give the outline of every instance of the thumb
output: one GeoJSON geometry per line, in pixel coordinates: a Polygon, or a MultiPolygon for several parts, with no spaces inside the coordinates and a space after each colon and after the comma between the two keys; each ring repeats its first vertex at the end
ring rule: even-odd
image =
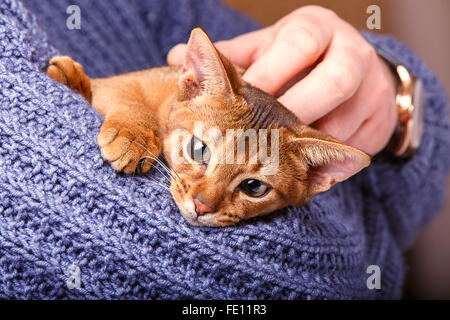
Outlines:
{"type": "Polygon", "coordinates": [[[168,65],[182,65],[184,61],[185,54],[186,48],[186,44],[180,44],[182,43],[175,45],[169,52],[167,56],[167,61],[168,65]]]}

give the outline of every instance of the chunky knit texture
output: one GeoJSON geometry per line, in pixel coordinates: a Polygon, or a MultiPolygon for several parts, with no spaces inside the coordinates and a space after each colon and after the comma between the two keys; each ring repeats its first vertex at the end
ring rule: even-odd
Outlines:
{"type": "Polygon", "coordinates": [[[215,1],[134,1],[28,0],[23,4],[15,0],[1,0],[0,8],[0,298],[216,298],[401,298],[405,266],[401,253],[411,244],[420,228],[430,221],[441,205],[450,152],[446,96],[436,78],[414,54],[391,38],[366,34],[368,40],[392,54],[423,79],[426,90],[425,126],[423,143],[413,160],[404,165],[374,164],[353,178],[314,198],[304,208],[290,208],[228,228],[199,228],[188,225],[181,216],[169,193],[149,182],[165,178],[154,169],[146,176],[126,176],[116,173],[102,159],[95,140],[102,120],[83,98],[49,79],[43,71],[50,57],[58,53],[70,55],[83,64],[90,76],[103,76],[162,64],[170,46],[187,40],[190,30],[197,25],[203,26],[215,41],[257,28],[255,24],[215,1]],[[82,12],[81,30],[66,30],[66,7],[78,3],[82,12]],[[369,290],[366,286],[368,265],[377,265],[381,268],[382,290],[369,290]],[[70,290],[66,284],[70,265],[80,267],[81,288],[70,290]]]}

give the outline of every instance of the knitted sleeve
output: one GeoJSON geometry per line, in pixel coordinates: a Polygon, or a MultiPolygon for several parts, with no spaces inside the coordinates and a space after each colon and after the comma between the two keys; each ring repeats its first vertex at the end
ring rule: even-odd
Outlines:
{"type": "Polygon", "coordinates": [[[414,158],[405,165],[374,164],[356,176],[315,197],[302,208],[292,207],[227,228],[199,228],[188,225],[181,216],[169,192],[152,182],[166,179],[157,169],[144,176],[126,176],[118,174],[101,158],[96,139],[102,120],[83,98],[66,87],[51,80],[43,71],[49,58],[57,53],[72,55],[86,66],[89,75],[100,76],[162,64],[169,46],[185,40],[191,28],[202,24],[215,41],[253,30],[255,24],[215,1],[97,0],[76,0],[82,11],[81,30],[65,29],[66,8],[73,0],[23,0],[31,13],[17,0],[1,0],[0,5],[0,298],[93,299],[282,299],[399,298],[405,269],[402,254],[417,232],[436,212],[442,200],[444,181],[449,162],[449,130],[447,122],[447,104],[444,92],[433,75],[415,55],[392,39],[368,35],[369,40],[394,55],[423,80],[426,88],[425,127],[423,143],[414,158]],[[373,290],[366,287],[368,265],[379,265],[381,272],[381,289],[373,290]]]}
{"type": "Polygon", "coordinates": [[[389,36],[384,36],[368,33],[364,33],[365,38],[374,46],[381,49],[397,59],[402,64],[423,81],[425,90],[424,113],[424,126],[423,139],[419,148],[411,160],[405,164],[400,165],[388,164],[374,164],[365,173],[364,191],[371,194],[383,204],[384,209],[383,213],[389,223],[392,233],[400,248],[404,249],[411,245],[417,232],[432,219],[442,206],[445,194],[446,177],[448,172],[450,161],[450,134],[448,116],[448,103],[445,91],[434,74],[427,67],[421,59],[405,46],[389,36]]]}

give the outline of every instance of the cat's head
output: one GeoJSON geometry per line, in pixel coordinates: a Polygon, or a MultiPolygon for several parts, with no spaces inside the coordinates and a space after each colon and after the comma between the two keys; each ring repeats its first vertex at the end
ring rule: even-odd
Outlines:
{"type": "Polygon", "coordinates": [[[263,215],[290,205],[299,206],[305,204],[313,195],[327,190],[336,183],[346,179],[370,164],[370,157],[363,152],[341,143],[329,136],[306,126],[272,96],[251,86],[240,78],[241,70],[233,65],[217,51],[207,35],[199,28],[192,31],[188,44],[184,64],[180,72],[177,95],[173,102],[164,138],[164,155],[174,173],[171,182],[171,192],[182,214],[192,225],[227,226],[248,218],[263,215]]]}

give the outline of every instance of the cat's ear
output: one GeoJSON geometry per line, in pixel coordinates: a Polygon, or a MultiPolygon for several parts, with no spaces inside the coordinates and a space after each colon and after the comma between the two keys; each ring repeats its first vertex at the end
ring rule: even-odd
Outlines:
{"type": "Polygon", "coordinates": [[[293,144],[299,158],[307,167],[309,197],[325,191],[332,187],[335,183],[343,181],[347,179],[369,165],[371,160],[369,156],[364,152],[350,146],[346,145],[324,135],[318,134],[316,136],[300,137],[292,138],[291,143],[293,144]]]}
{"type": "Polygon", "coordinates": [[[205,32],[200,28],[196,28],[192,30],[186,49],[186,54],[179,81],[179,86],[181,94],[183,98],[191,99],[201,95],[205,95],[215,97],[232,97],[234,92],[235,82],[238,75],[232,64],[222,55],[217,50],[205,32]]]}

